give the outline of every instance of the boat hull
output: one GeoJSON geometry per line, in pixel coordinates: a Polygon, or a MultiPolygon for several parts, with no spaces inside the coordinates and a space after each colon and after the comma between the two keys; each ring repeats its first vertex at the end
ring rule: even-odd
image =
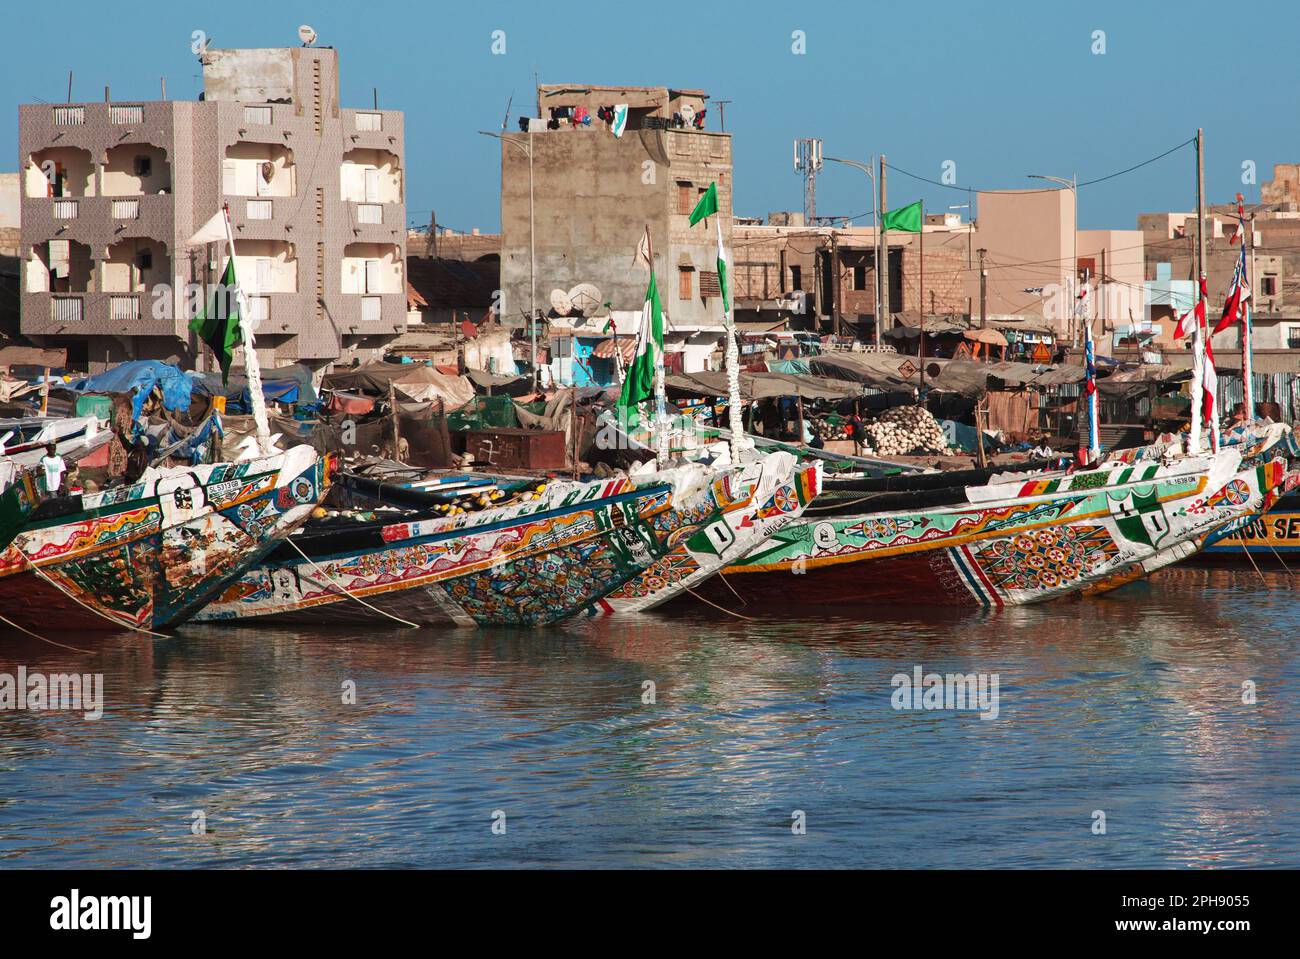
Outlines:
{"type": "Polygon", "coordinates": [[[0,614],[9,625],[34,632],[63,631],[166,630],[182,624],[249,566],[266,556],[278,539],[305,521],[326,491],[325,463],[309,447],[301,446],[280,454],[243,463],[217,464],[152,472],[140,483],[83,497],[80,511],[52,519],[27,521],[0,554],[0,614]]]}
{"type": "MultiPolygon", "coordinates": [[[[1235,453],[1220,453],[1193,484],[1185,477],[1151,477],[1152,482],[1096,483],[1094,490],[1053,489],[1050,495],[991,502],[978,508],[939,510],[926,514],[871,514],[823,520],[805,518],[775,535],[771,544],[728,569],[702,592],[711,600],[771,608],[797,601],[825,606],[912,605],[991,607],[1039,602],[1127,583],[1158,567],[1194,554],[1215,530],[1269,508],[1286,471],[1281,460],[1233,473],[1239,459],[1235,453]]],[[[1021,492],[1035,491],[1039,482],[1024,483],[1021,492]]]]}
{"type": "Polygon", "coordinates": [[[244,573],[195,618],[201,621],[294,623],[319,626],[346,623],[393,624],[394,617],[419,625],[544,626],[576,615],[597,615],[603,598],[645,572],[694,536],[708,536],[729,513],[753,501],[753,485],[737,470],[714,471],[697,465],[657,474],[638,483],[626,478],[589,483],[554,483],[543,501],[458,517],[396,524],[373,533],[379,540],[338,547],[345,535],[308,539],[302,556],[283,546],[271,559],[244,573]]]}

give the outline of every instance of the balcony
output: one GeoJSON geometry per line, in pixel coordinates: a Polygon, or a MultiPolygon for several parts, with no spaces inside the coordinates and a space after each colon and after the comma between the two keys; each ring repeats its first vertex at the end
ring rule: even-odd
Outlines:
{"type": "Polygon", "coordinates": [[[136,294],[114,294],[109,297],[110,321],[135,321],[139,320],[141,313],[140,295],[136,294]]]}
{"type": "Polygon", "coordinates": [[[380,296],[363,296],[361,299],[361,321],[367,323],[377,323],[381,320],[382,314],[382,302],[380,296]]]}
{"type": "Polygon", "coordinates": [[[113,199],[111,211],[113,220],[127,220],[140,219],[140,199],[113,199]]]}
{"type": "Polygon", "coordinates": [[[246,201],[245,218],[250,221],[257,220],[269,220],[273,219],[273,204],[271,200],[267,199],[250,199],[246,201]]]}
{"type": "Polygon", "coordinates": [[[55,106],[53,110],[53,122],[55,126],[83,125],[85,121],[85,108],[81,106],[55,106]]]}
{"type": "Polygon", "coordinates": [[[51,321],[57,323],[80,323],[83,316],[83,297],[79,295],[56,295],[51,297],[51,321]]]}
{"type": "Polygon", "coordinates": [[[382,205],[375,203],[363,203],[357,205],[356,209],[357,215],[357,222],[360,224],[375,224],[382,225],[383,221],[383,209],[382,205]]]}
{"type": "Polygon", "coordinates": [[[134,124],[142,124],[144,109],[142,105],[110,105],[110,122],[115,125],[134,124]]]}
{"type": "Polygon", "coordinates": [[[52,214],[54,218],[63,220],[74,219],[78,218],[78,201],[74,199],[54,199],[52,207],[52,214]]]}

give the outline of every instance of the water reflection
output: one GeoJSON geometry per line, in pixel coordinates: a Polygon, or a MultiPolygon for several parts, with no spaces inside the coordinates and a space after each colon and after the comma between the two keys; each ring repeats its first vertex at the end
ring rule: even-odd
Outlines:
{"type": "Polygon", "coordinates": [[[813,603],[798,620],[731,619],[705,607],[622,621],[586,621],[551,630],[335,631],[192,627],[173,640],[151,642],[129,634],[98,641],[83,655],[23,637],[5,637],[0,662],[47,672],[103,672],[105,718],[90,723],[77,714],[0,712],[0,863],[11,866],[443,866],[580,865],[895,866],[1118,866],[1295,865],[1300,850],[1294,699],[1300,685],[1291,579],[1284,573],[1179,567],[1099,599],[970,615],[944,609],[864,609],[853,617],[818,618],[813,603]],[[893,710],[890,678],[919,664],[925,671],[999,674],[999,719],[989,722],[972,712],[893,710]],[[1107,835],[1090,832],[1094,810],[1106,812],[1107,835]],[[807,815],[807,835],[790,832],[795,809],[807,815]],[[1242,682],[1257,685],[1257,703],[1242,704],[1242,682]],[[490,830],[497,809],[507,816],[505,836],[490,830]],[[196,809],[206,816],[206,835],[190,831],[196,809]]]}

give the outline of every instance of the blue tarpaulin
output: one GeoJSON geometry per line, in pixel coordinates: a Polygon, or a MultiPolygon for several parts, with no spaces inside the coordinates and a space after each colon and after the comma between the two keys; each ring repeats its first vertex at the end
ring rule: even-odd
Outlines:
{"type": "Polygon", "coordinates": [[[133,393],[133,417],[140,417],[145,400],[156,386],[160,389],[164,408],[175,413],[189,411],[193,386],[191,378],[177,367],[154,360],[144,360],[124,363],[100,374],[72,382],[69,389],[81,392],[116,394],[133,393]]]}

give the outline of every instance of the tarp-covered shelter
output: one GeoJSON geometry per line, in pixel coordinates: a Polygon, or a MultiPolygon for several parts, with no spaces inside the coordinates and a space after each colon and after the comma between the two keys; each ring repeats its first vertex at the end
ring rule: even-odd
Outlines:
{"type": "Polygon", "coordinates": [[[322,389],[383,396],[387,395],[390,385],[406,398],[422,401],[442,401],[446,410],[458,409],[474,397],[474,387],[466,377],[443,373],[429,366],[418,364],[395,364],[379,362],[327,374],[322,383],[322,389]]]}
{"type": "MultiPolygon", "coordinates": [[[[859,396],[862,388],[858,382],[819,376],[771,372],[741,373],[739,378],[740,394],[743,400],[749,401],[788,396],[800,397],[806,400],[839,400],[859,396]]],[[[728,395],[727,373],[723,372],[696,372],[665,377],[665,388],[691,395],[707,395],[723,398],[728,395]]]]}
{"type": "Polygon", "coordinates": [[[105,394],[133,394],[132,415],[137,419],[141,414],[144,403],[155,387],[159,388],[164,408],[173,412],[185,412],[189,411],[194,380],[176,366],[152,359],[126,362],[99,374],[72,382],[68,388],[74,391],[105,394]]]}

